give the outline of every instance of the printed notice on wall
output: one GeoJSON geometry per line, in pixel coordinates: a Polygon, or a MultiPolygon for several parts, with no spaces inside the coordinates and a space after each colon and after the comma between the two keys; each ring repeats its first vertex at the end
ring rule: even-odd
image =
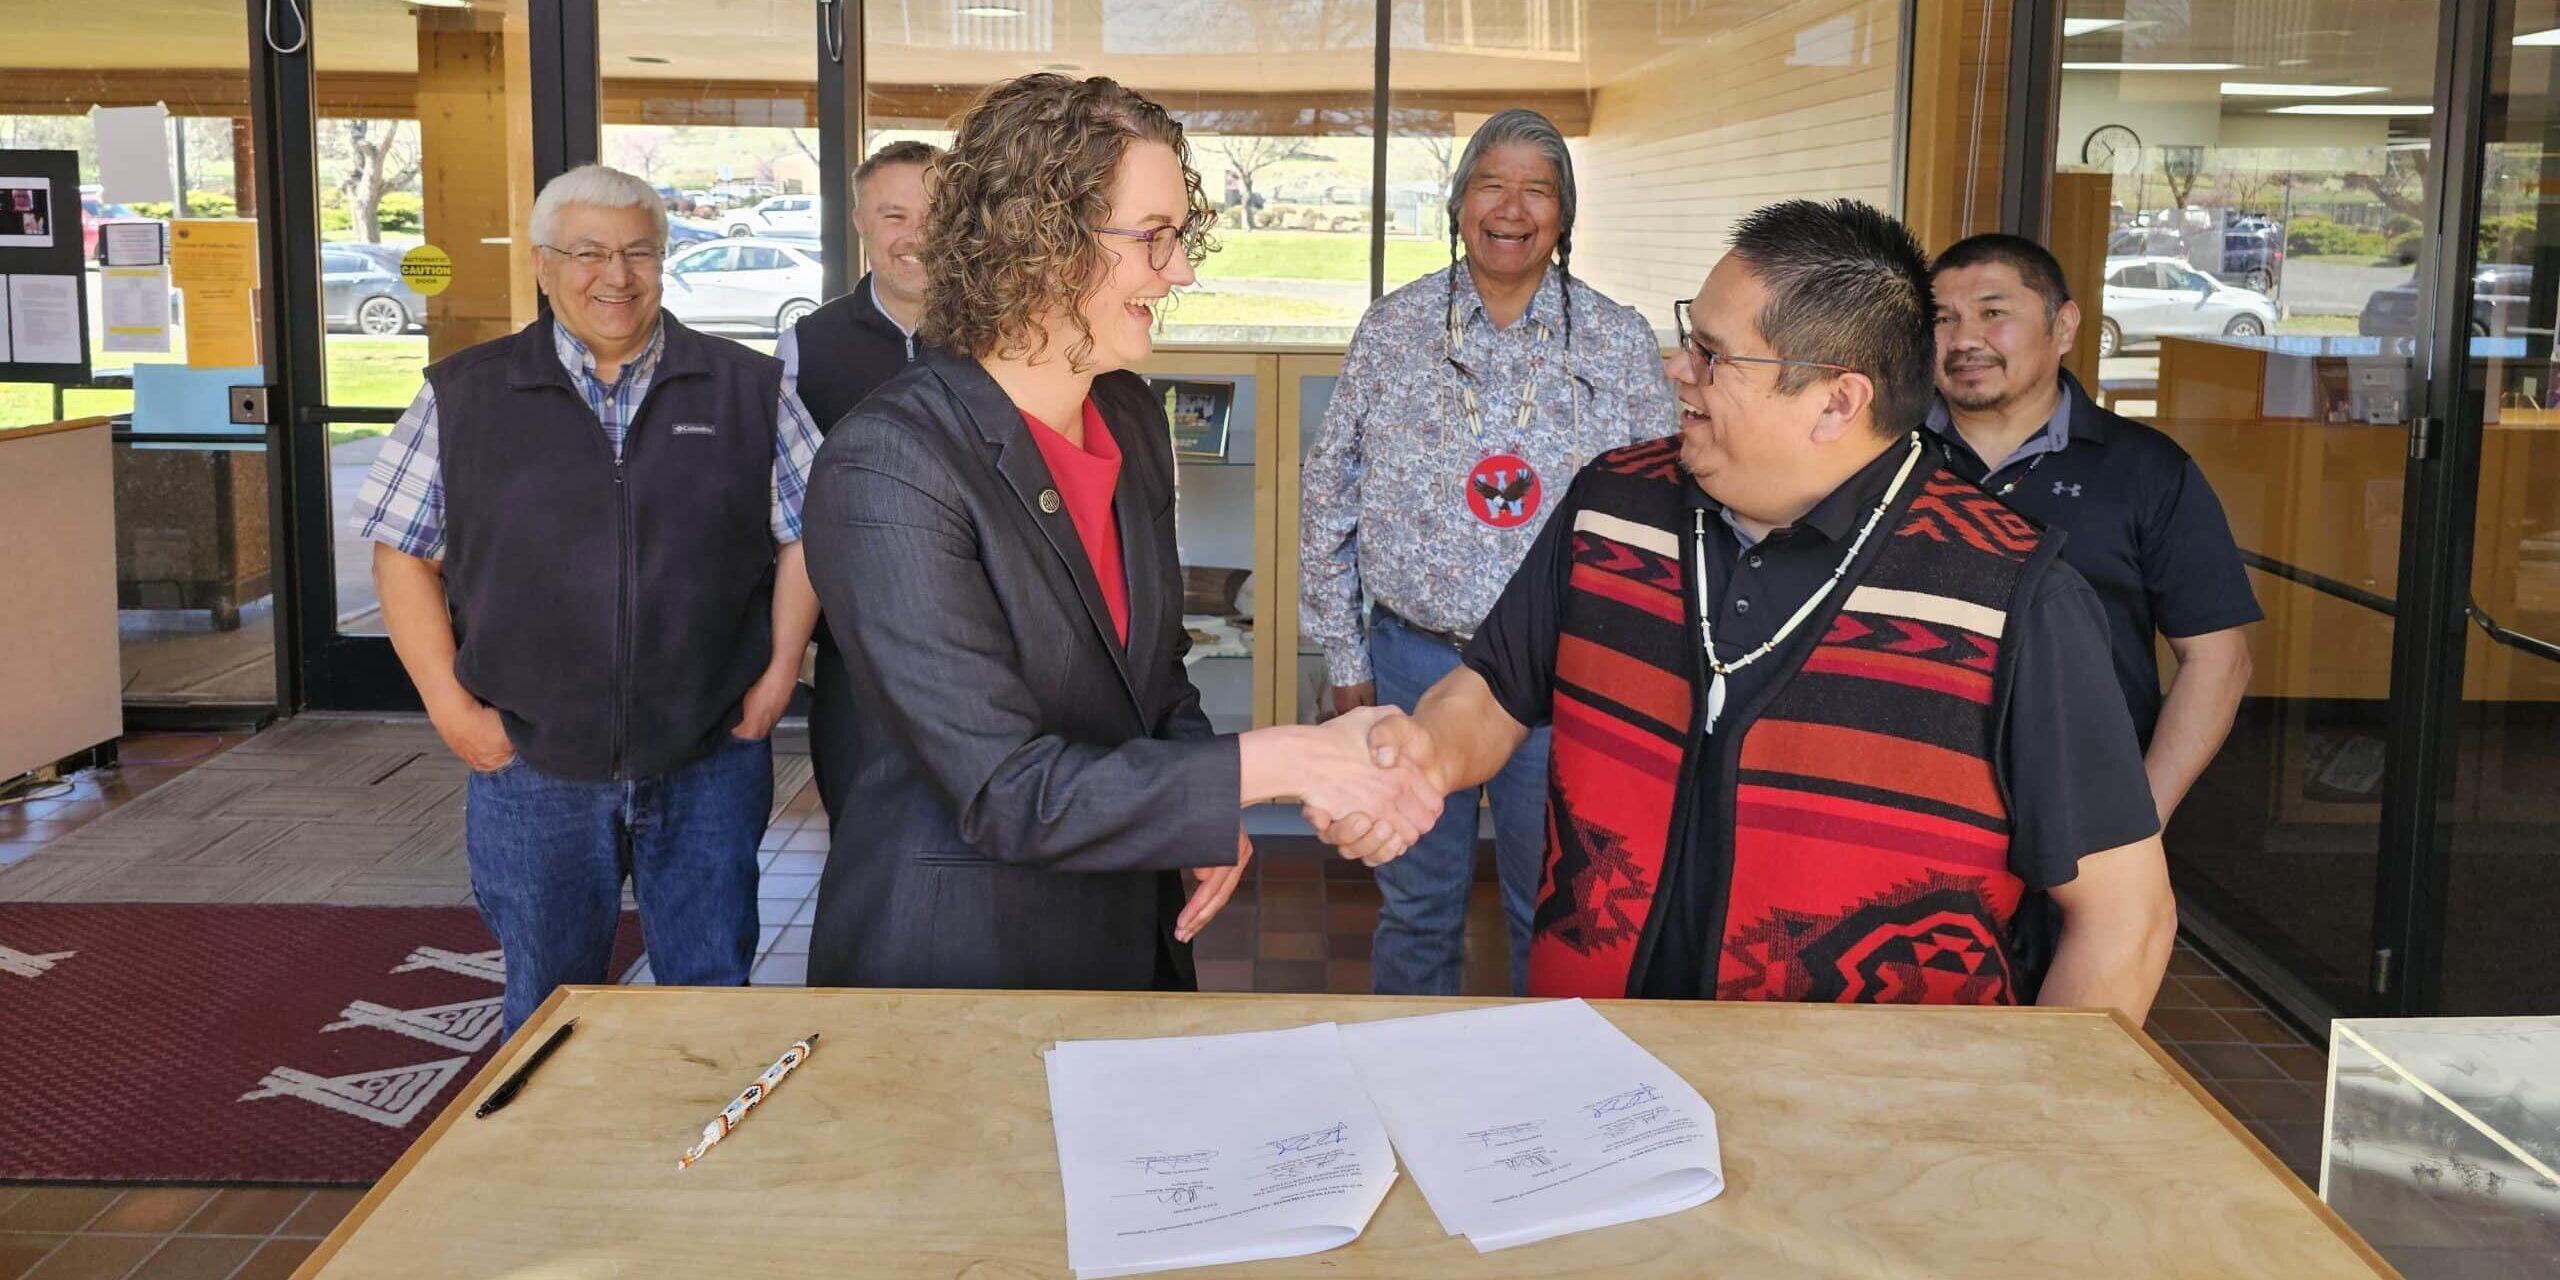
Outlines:
{"type": "Polygon", "coordinates": [[[103,261],[106,266],[142,267],[163,265],[166,234],[164,225],[156,220],[121,220],[100,223],[100,241],[103,261]]]}
{"type": "Polygon", "coordinates": [[[15,275],[8,277],[8,310],[14,361],[23,364],[80,364],[84,358],[79,296],[81,277],[65,275],[15,275]]]}
{"type": "Polygon", "coordinates": [[[171,291],[165,266],[111,267],[101,269],[102,350],[116,353],[164,353],[170,350],[171,291]]]}
{"type": "Polygon", "coordinates": [[[0,247],[25,248],[50,248],[54,243],[56,210],[49,181],[41,177],[0,175],[0,247]]]}
{"type": "Polygon", "coordinates": [[[249,220],[213,219],[179,219],[171,221],[169,256],[172,284],[185,295],[187,364],[196,368],[235,368],[259,364],[253,295],[258,282],[257,223],[249,220]]]}
{"type": "Polygon", "coordinates": [[[91,113],[102,199],[113,202],[173,202],[175,198],[172,176],[172,153],[168,113],[165,105],[156,103],[144,107],[92,107],[91,113]]]}

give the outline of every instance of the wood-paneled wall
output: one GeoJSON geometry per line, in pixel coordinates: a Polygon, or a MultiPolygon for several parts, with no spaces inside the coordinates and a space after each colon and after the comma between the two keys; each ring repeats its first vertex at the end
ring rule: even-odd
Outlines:
{"type": "Polygon", "coordinates": [[[1795,0],[1774,7],[1635,76],[1604,86],[1594,95],[1590,134],[1575,143],[1581,213],[1575,233],[1574,270],[1615,300],[1639,307],[1658,329],[1669,328],[1671,300],[1692,295],[1724,250],[1731,224],[1756,208],[1791,197],[1852,197],[1891,209],[1901,5],[1886,0],[1795,0]]]}

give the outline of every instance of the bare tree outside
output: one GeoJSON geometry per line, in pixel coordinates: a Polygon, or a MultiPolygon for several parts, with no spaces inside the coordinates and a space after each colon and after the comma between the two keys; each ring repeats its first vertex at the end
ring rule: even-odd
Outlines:
{"type": "Polygon", "coordinates": [[[1287,160],[1319,157],[1307,150],[1301,138],[1264,135],[1228,135],[1205,144],[1203,150],[1224,160],[1228,168],[1238,175],[1242,196],[1241,227],[1249,231],[1255,229],[1254,210],[1258,176],[1273,165],[1287,160]]]}
{"type": "Polygon", "coordinates": [[[384,194],[406,188],[418,178],[421,158],[414,122],[359,119],[338,120],[334,151],[343,148],[343,166],[337,186],[346,199],[354,233],[365,243],[381,243],[380,208],[384,194]]]}
{"type": "Polygon", "coordinates": [[[2338,175],[2344,188],[2369,194],[2391,211],[2425,224],[2428,214],[2425,195],[2425,154],[2419,151],[2392,149],[2384,152],[2384,164],[2379,172],[2350,171],[2338,175]]]}
{"type": "Polygon", "coordinates": [[[663,130],[645,127],[622,129],[615,140],[616,149],[626,169],[636,170],[645,181],[656,182],[657,168],[666,150],[668,140],[663,130]]]}

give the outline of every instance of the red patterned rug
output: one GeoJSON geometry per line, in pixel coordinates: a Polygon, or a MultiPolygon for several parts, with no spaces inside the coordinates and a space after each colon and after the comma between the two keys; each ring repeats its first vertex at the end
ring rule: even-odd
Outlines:
{"type": "MultiPolygon", "coordinates": [[[[216,1182],[370,1183],[383,1175],[497,1046],[502,969],[494,941],[472,908],[0,903],[0,1100],[0,1179],[216,1182]]],[[[642,952],[637,912],[624,913],[612,972],[624,973],[642,952]]]]}

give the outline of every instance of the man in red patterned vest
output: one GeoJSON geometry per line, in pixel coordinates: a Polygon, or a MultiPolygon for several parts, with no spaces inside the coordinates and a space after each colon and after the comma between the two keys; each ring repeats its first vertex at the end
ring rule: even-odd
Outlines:
{"type": "MultiPolygon", "coordinates": [[[[2140,1022],[2157,992],[2176,925],[2141,749],[2114,683],[2099,601],[2058,554],[2060,540],[1948,471],[1918,436],[1932,397],[1934,307],[1923,253],[1905,227],[1863,204],[1789,201],[1749,216],[1695,298],[1674,306],[1682,347],[1670,362],[1683,413],[1681,436],[1604,454],[1583,470],[1452,675],[1433,688],[1413,718],[1375,731],[1381,758],[1417,762],[1451,791],[1491,776],[1534,725],[1551,724],[1550,828],[1527,981],[1532,995],[2113,1006],[2140,1022]]],[[[1357,815],[1325,829],[1349,855],[1375,859],[1382,851],[1357,815]]]]}

